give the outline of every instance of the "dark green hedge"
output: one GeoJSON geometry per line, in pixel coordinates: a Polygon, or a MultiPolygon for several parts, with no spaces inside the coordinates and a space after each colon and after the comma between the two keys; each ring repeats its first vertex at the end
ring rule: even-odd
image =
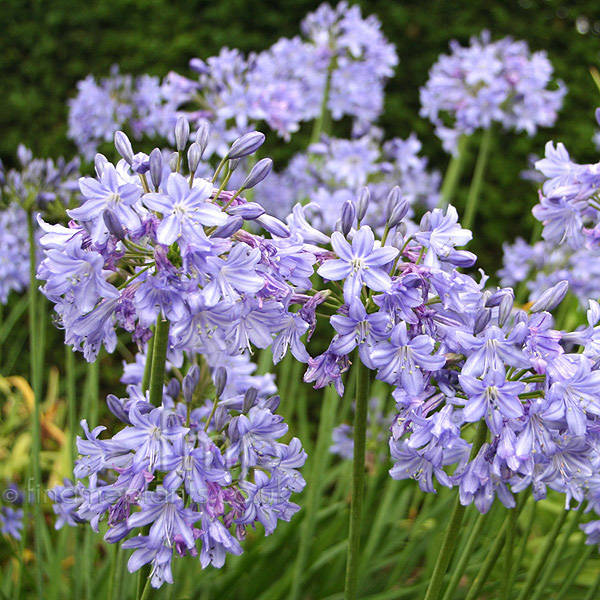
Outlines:
{"type": "MultiPolygon", "coordinates": [[[[0,7],[3,30],[0,40],[0,157],[10,165],[18,142],[24,142],[39,155],[71,155],[75,150],[66,138],[66,101],[74,92],[76,82],[89,73],[99,76],[107,74],[112,64],[119,64],[123,72],[163,75],[172,69],[187,73],[187,61],[194,56],[208,57],[224,45],[247,51],[265,49],[279,37],[296,35],[301,17],[319,3],[302,0],[223,0],[219,1],[185,0],[3,0],[0,7]]],[[[484,254],[497,252],[499,242],[526,228],[527,213],[536,200],[530,185],[517,179],[529,152],[541,153],[546,139],[562,140],[579,160],[594,160],[595,153],[591,140],[595,125],[593,114],[600,97],[589,75],[589,66],[600,64],[600,16],[596,1],[512,0],[477,1],[427,0],[362,0],[363,14],[378,14],[387,37],[396,44],[401,61],[396,76],[388,88],[386,111],[382,121],[388,135],[406,136],[414,129],[422,139],[433,164],[443,169],[446,159],[429,123],[418,118],[418,92],[438,54],[447,50],[448,39],[455,38],[462,42],[487,27],[495,38],[508,35],[528,41],[532,49],[546,49],[558,75],[570,89],[557,127],[530,138],[508,134],[496,139],[484,194],[480,239],[477,250],[484,254]],[[588,19],[589,32],[580,34],[575,23],[580,16],[588,19]]]]}

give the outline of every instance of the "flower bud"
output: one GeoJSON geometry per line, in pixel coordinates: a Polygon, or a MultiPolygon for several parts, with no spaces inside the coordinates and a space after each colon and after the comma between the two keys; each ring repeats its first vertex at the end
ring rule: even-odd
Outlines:
{"type": "Polygon", "coordinates": [[[188,165],[190,172],[194,173],[197,169],[199,165],[202,155],[202,150],[199,144],[197,142],[190,145],[187,155],[188,161],[188,165]]]}
{"type": "Polygon", "coordinates": [[[389,220],[396,205],[400,202],[402,195],[401,191],[399,186],[394,186],[387,196],[385,204],[386,214],[386,219],[389,220]]]}
{"type": "Polygon", "coordinates": [[[353,203],[348,199],[343,205],[341,211],[341,230],[342,234],[346,237],[352,228],[354,222],[355,216],[356,211],[353,203]]]}
{"type": "Polygon", "coordinates": [[[514,302],[514,298],[512,294],[508,293],[503,295],[502,299],[499,304],[498,321],[499,326],[503,327],[511,313],[513,308],[514,302]]]}
{"type": "Polygon", "coordinates": [[[253,220],[259,217],[265,213],[265,209],[259,204],[255,202],[248,202],[240,205],[229,207],[226,212],[231,215],[235,215],[240,216],[245,220],[253,220]]]}
{"type": "Polygon", "coordinates": [[[254,187],[268,176],[272,170],[273,162],[270,158],[264,158],[257,162],[253,167],[243,183],[240,189],[249,189],[254,187]]]}
{"type": "Polygon", "coordinates": [[[227,370],[221,366],[216,369],[214,376],[215,393],[217,397],[221,397],[226,386],[227,382],[227,370]]]}
{"type": "Polygon", "coordinates": [[[177,152],[173,152],[170,157],[169,160],[169,167],[172,172],[177,172],[177,168],[180,158],[179,160],[179,155],[177,152]]]}
{"type": "Polygon", "coordinates": [[[209,143],[210,137],[210,126],[208,121],[203,120],[200,124],[196,133],[196,142],[199,146],[201,151],[201,158],[205,151],[209,143]]]}
{"type": "Polygon", "coordinates": [[[263,406],[267,409],[272,412],[276,411],[280,403],[280,397],[279,395],[275,395],[270,397],[266,400],[265,401],[263,406]]]}
{"type": "Polygon", "coordinates": [[[242,411],[245,415],[253,407],[256,401],[258,393],[258,389],[255,387],[251,387],[246,390],[243,401],[242,411]]]}
{"type": "Polygon", "coordinates": [[[104,171],[105,167],[108,163],[108,160],[103,154],[97,153],[94,158],[95,171],[96,171],[98,177],[101,178],[104,171]]]}
{"type": "Polygon", "coordinates": [[[544,291],[531,307],[530,312],[532,313],[544,311],[551,311],[562,302],[568,291],[569,286],[568,281],[562,280],[554,286],[544,291]]]}
{"type": "Polygon", "coordinates": [[[229,172],[232,173],[236,170],[239,165],[240,161],[240,157],[235,159],[230,159],[228,169],[229,167],[229,172]]]}
{"type": "Polygon", "coordinates": [[[409,204],[407,200],[403,198],[394,207],[388,220],[388,228],[392,229],[401,223],[407,213],[409,209],[409,204]]]}
{"type": "Polygon", "coordinates": [[[182,383],[182,389],[185,402],[189,405],[192,401],[194,392],[199,382],[200,376],[200,368],[196,365],[192,365],[184,377],[182,383]]]}
{"type": "Polygon", "coordinates": [[[183,116],[179,116],[176,123],[175,130],[175,136],[176,148],[179,153],[184,150],[186,146],[189,139],[190,129],[189,123],[187,119],[183,116]]]}
{"type": "Polygon", "coordinates": [[[110,234],[112,235],[121,241],[125,238],[123,227],[115,213],[115,212],[110,209],[105,209],[102,214],[104,222],[110,234]]]}
{"type": "Polygon", "coordinates": [[[109,394],[106,399],[107,404],[110,411],[120,420],[125,423],[129,425],[131,424],[128,415],[123,406],[122,400],[112,394],[109,394]]]}
{"type": "Polygon", "coordinates": [[[430,228],[431,212],[429,211],[425,213],[421,219],[419,226],[420,231],[425,232],[430,230],[430,228]]]}
{"type": "Polygon", "coordinates": [[[240,229],[243,227],[244,221],[243,217],[239,216],[231,216],[226,223],[218,227],[211,235],[212,238],[229,238],[240,229]]]}
{"type": "Polygon", "coordinates": [[[171,378],[166,387],[166,395],[171,398],[176,399],[179,395],[181,388],[179,381],[175,378],[171,378]]]}
{"type": "Polygon", "coordinates": [[[228,412],[224,406],[218,406],[215,412],[214,416],[213,421],[214,426],[217,431],[224,429],[226,425],[228,416],[228,412]]]}
{"type": "Polygon", "coordinates": [[[291,234],[289,228],[282,222],[278,219],[269,215],[265,214],[256,219],[256,222],[260,224],[264,229],[273,235],[284,238],[290,237],[291,234]]]}
{"type": "Polygon", "coordinates": [[[121,131],[116,131],[114,137],[114,143],[117,151],[130,166],[132,164],[134,155],[131,143],[129,139],[125,133],[121,131]]]}
{"type": "Polygon", "coordinates": [[[235,141],[233,143],[229,151],[225,156],[229,159],[234,159],[243,157],[252,154],[263,144],[265,137],[263,133],[254,131],[245,134],[235,141]]]}
{"type": "Polygon", "coordinates": [[[150,154],[149,159],[150,172],[151,180],[155,188],[157,189],[161,183],[163,170],[163,160],[161,151],[157,148],[154,148],[150,154]]]}
{"type": "Polygon", "coordinates": [[[148,172],[149,168],[149,157],[145,153],[139,152],[134,155],[133,160],[131,165],[133,172],[140,174],[144,174],[148,172]]]}
{"type": "Polygon", "coordinates": [[[356,216],[358,221],[362,221],[364,218],[368,209],[369,204],[370,200],[370,192],[367,187],[363,187],[360,192],[357,204],[356,216]]]}
{"type": "Polygon", "coordinates": [[[486,308],[480,308],[477,312],[473,331],[474,335],[479,333],[484,330],[489,323],[491,318],[491,310],[486,308]]]}

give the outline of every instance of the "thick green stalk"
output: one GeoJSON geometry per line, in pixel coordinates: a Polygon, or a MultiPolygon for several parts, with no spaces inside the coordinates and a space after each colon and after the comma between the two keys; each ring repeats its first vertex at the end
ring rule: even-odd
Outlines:
{"type": "Polygon", "coordinates": [[[518,596],[518,600],[522,600],[529,599],[540,572],[553,548],[557,537],[569,513],[565,510],[561,510],[561,514],[557,517],[551,530],[544,538],[544,543],[540,549],[536,554],[533,563],[528,572],[526,581],[518,596]]]}
{"type": "Polygon", "coordinates": [[[511,589],[511,578],[514,547],[514,542],[517,519],[518,515],[516,510],[512,509],[508,509],[508,520],[504,550],[504,576],[502,580],[501,597],[502,600],[509,600],[511,589]]]}
{"type": "Polygon", "coordinates": [[[328,450],[331,443],[331,432],[335,421],[339,397],[333,388],[329,387],[324,391],[316,445],[313,455],[308,458],[312,463],[309,480],[308,495],[303,511],[303,518],[295,570],[289,598],[295,600],[299,597],[301,584],[305,573],[316,524],[316,516],[320,506],[320,500],[322,496],[323,480],[327,468],[329,456],[328,450]]]}
{"type": "Polygon", "coordinates": [[[314,144],[320,141],[320,137],[323,132],[327,133],[328,127],[329,114],[327,106],[329,99],[332,75],[334,68],[334,60],[332,60],[328,68],[323,94],[321,101],[320,113],[314,123],[313,130],[311,135],[310,144],[314,144]]]}
{"type": "Polygon", "coordinates": [[[595,600],[597,597],[597,593],[600,589],[600,571],[598,575],[598,576],[592,587],[589,590],[588,595],[587,593],[584,599],[585,600],[595,600]]]}
{"type": "Polygon", "coordinates": [[[580,516],[583,511],[584,504],[582,503],[577,511],[573,511],[566,529],[560,543],[554,546],[554,551],[549,560],[545,561],[545,570],[533,594],[529,596],[530,600],[538,600],[544,597],[543,594],[550,580],[555,573],[555,568],[559,559],[563,559],[569,539],[579,523],[580,516]]]}
{"type": "MultiPolygon", "coordinates": [[[[155,328],[152,354],[151,367],[149,378],[149,402],[155,406],[159,406],[162,402],[165,373],[166,357],[168,348],[170,321],[162,319],[162,314],[159,313],[155,328]]],[[[140,600],[145,599],[149,596],[150,592],[150,570],[147,565],[138,570],[137,589],[137,596],[140,600]],[[145,584],[142,591],[142,585],[145,580],[145,584]]]]}
{"type": "Polygon", "coordinates": [[[31,210],[27,213],[28,222],[30,270],[29,301],[29,325],[31,384],[34,396],[34,407],[32,421],[32,452],[34,497],[33,506],[35,530],[34,540],[35,562],[35,575],[38,598],[43,599],[43,571],[41,537],[42,533],[41,488],[42,484],[40,456],[41,450],[41,414],[43,355],[40,340],[38,296],[38,286],[36,276],[37,266],[36,251],[37,245],[35,237],[34,216],[31,210]]]}
{"type": "Polygon", "coordinates": [[[364,490],[364,480],[366,445],[367,414],[368,410],[370,375],[369,369],[357,358],[356,400],[354,424],[354,448],[350,516],[349,538],[346,569],[344,600],[352,600],[356,598],[358,578],[361,525],[361,518],[364,490]]]}
{"type": "Polygon", "coordinates": [[[452,599],[466,568],[468,562],[472,555],[473,548],[478,540],[486,518],[486,514],[478,514],[473,528],[472,528],[464,548],[460,555],[459,560],[452,572],[452,576],[442,600],[450,600],[452,599]]]}
{"type": "Polygon", "coordinates": [[[463,227],[467,229],[471,229],[476,214],[483,178],[491,144],[492,134],[492,128],[489,127],[483,131],[473,178],[470,186],[464,215],[461,221],[463,227]]]}
{"type": "Polygon", "coordinates": [[[554,600],[562,600],[570,589],[573,583],[583,568],[592,553],[597,550],[595,545],[582,545],[580,551],[574,557],[572,562],[567,568],[567,575],[554,600]]]}
{"type": "MultiPolygon", "coordinates": [[[[430,582],[425,595],[425,600],[437,600],[441,592],[444,577],[452,556],[453,551],[458,538],[462,521],[466,507],[461,504],[458,492],[457,494],[454,507],[448,524],[446,530],[430,582]]],[[[487,427],[485,421],[481,421],[478,426],[471,451],[471,460],[476,456],[485,441],[487,433],[487,427]]]]}
{"type": "Polygon", "coordinates": [[[151,368],[152,367],[153,353],[154,346],[155,336],[153,335],[148,342],[147,348],[146,359],[143,376],[142,383],[142,391],[145,393],[149,388],[151,368]]]}
{"type": "Polygon", "coordinates": [[[69,434],[70,442],[70,454],[71,462],[73,464],[77,455],[76,442],[77,416],[76,411],[76,385],[75,366],[74,353],[71,346],[65,344],[65,360],[66,382],[66,390],[69,434]]]}
{"type": "Polygon", "coordinates": [[[441,188],[439,206],[444,207],[451,203],[455,195],[464,166],[466,151],[468,144],[469,137],[463,134],[459,139],[457,145],[457,150],[456,154],[452,155],[444,176],[441,188]]]}
{"type": "Polygon", "coordinates": [[[156,324],[152,363],[149,386],[150,403],[159,406],[162,401],[163,389],[165,374],[166,356],[168,347],[169,331],[170,325],[169,321],[162,319],[162,315],[159,314],[156,324]]]}

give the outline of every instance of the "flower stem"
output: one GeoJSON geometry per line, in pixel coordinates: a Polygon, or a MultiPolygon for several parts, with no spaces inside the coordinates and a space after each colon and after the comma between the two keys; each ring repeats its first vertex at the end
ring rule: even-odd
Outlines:
{"type": "Polygon", "coordinates": [[[464,165],[465,156],[469,137],[463,134],[459,139],[457,145],[457,152],[451,158],[445,173],[440,192],[440,196],[439,207],[444,207],[451,203],[455,195],[464,165]]]}
{"type": "Polygon", "coordinates": [[[162,401],[164,378],[165,373],[166,357],[168,346],[170,322],[162,319],[162,314],[159,314],[156,324],[150,379],[149,383],[150,403],[158,407],[162,401]]]}
{"type": "Polygon", "coordinates": [[[471,558],[473,549],[475,544],[478,540],[486,518],[486,514],[478,514],[474,526],[471,530],[469,537],[461,554],[458,562],[452,573],[452,576],[442,600],[450,600],[452,599],[466,568],[469,558],[471,558]]]}
{"type": "Polygon", "coordinates": [[[147,600],[150,596],[150,589],[151,591],[150,582],[150,578],[148,578],[145,585],[141,595],[138,600],[147,600]]]}
{"type": "Polygon", "coordinates": [[[462,220],[462,226],[466,229],[471,229],[476,214],[484,173],[488,158],[492,136],[492,128],[489,127],[483,131],[474,173],[467,199],[464,216],[462,220]]]}
{"type": "Polygon", "coordinates": [[[332,74],[335,67],[333,58],[328,67],[321,103],[320,113],[314,123],[313,130],[311,135],[310,144],[318,143],[323,132],[327,133],[328,127],[329,115],[327,105],[328,104],[331,87],[332,74]]]}
{"type": "Polygon", "coordinates": [[[145,393],[149,388],[151,369],[152,365],[155,335],[153,335],[149,340],[147,345],[146,358],[142,382],[142,392],[145,393]]]}
{"type": "Polygon", "coordinates": [[[41,426],[40,417],[41,413],[43,354],[40,341],[38,297],[38,286],[36,276],[37,267],[35,230],[33,213],[30,209],[27,214],[28,224],[30,270],[29,295],[29,339],[31,378],[31,383],[34,396],[34,408],[32,422],[32,454],[34,495],[33,506],[35,530],[34,540],[36,584],[38,597],[43,599],[43,584],[41,534],[42,522],[41,503],[37,497],[41,489],[41,466],[40,462],[41,442],[41,426]]]}
{"type": "Polygon", "coordinates": [[[76,440],[77,417],[76,412],[76,385],[74,352],[71,346],[65,344],[65,360],[66,382],[66,391],[68,411],[68,423],[70,442],[70,458],[73,465],[77,455],[76,440]]]}
{"type": "Polygon", "coordinates": [[[368,407],[370,375],[369,369],[357,357],[356,402],[354,424],[354,448],[350,516],[349,538],[344,595],[344,600],[355,600],[357,591],[361,524],[361,516],[363,500],[366,445],[367,413],[368,407]]]}
{"type": "Polygon", "coordinates": [[[503,600],[509,600],[511,593],[511,576],[513,564],[514,542],[517,519],[518,515],[516,510],[512,509],[508,509],[508,518],[504,548],[504,576],[502,580],[501,594],[500,597],[503,600]]]}
{"type": "MultiPolygon", "coordinates": [[[[448,567],[456,543],[459,535],[460,528],[466,507],[461,504],[459,495],[457,494],[454,507],[448,524],[445,532],[443,540],[429,585],[425,596],[425,600],[437,600],[441,592],[444,576],[448,567]]],[[[487,433],[487,427],[485,421],[481,421],[478,426],[471,451],[470,459],[472,460],[477,454],[485,441],[487,433]]]]}
{"type": "Polygon", "coordinates": [[[297,600],[300,594],[301,585],[306,572],[306,567],[317,520],[316,516],[320,507],[320,502],[322,498],[324,474],[327,470],[330,454],[328,450],[331,443],[331,433],[336,419],[339,397],[333,388],[329,387],[324,391],[315,450],[310,456],[311,466],[307,500],[303,509],[304,513],[294,574],[289,600],[297,600]]]}

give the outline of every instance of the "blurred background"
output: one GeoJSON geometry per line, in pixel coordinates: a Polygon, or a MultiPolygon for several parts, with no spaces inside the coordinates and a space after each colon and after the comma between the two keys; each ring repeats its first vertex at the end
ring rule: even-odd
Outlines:
{"type": "MultiPolygon", "coordinates": [[[[3,0],[1,11],[4,28],[0,41],[0,63],[2,102],[0,113],[0,157],[8,167],[14,164],[17,144],[24,143],[38,156],[73,156],[76,147],[66,138],[67,100],[75,95],[77,81],[89,74],[99,77],[107,76],[112,65],[119,65],[121,73],[166,75],[171,69],[189,76],[188,61],[194,57],[206,58],[217,53],[223,45],[246,52],[265,50],[282,36],[291,37],[298,33],[301,19],[321,3],[307,0],[230,0],[219,2],[200,0],[3,0]]],[[[546,50],[557,77],[565,82],[569,90],[555,129],[543,129],[533,138],[508,132],[496,138],[487,174],[478,221],[478,241],[471,249],[480,256],[480,263],[490,272],[497,270],[501,243],[520,234],[528,237],[532,222],[529,209],[538,201],[530,183],[519,176],[527,168],[529,154],[542,154],[546,140],[563,141],[578,162],[595,162],[596,151],[591,137],[597,129],[593,109],[600,104],[600,95],[591,77],[589,67],[600,66],[600,10],[593,0],[571,2],[560,0],[512,0],[491,2],[454,0],[403,1],[365,0],[359,2],[364,15],[374,14],[380,19],[386,37],[396,45],[401,62],[387,88],[385,112],[380,122],[388,137],[407,137],[413,130],[423,142],[423,154],[429,157],[431,166],[443,171],[448,160],[430,122],[419,117],[419,88],[426,82],[429,70],[440,54],[447,52],[451,38],[465,45],[470,37],[488,28],[494,40],[508,35],[528,41],[531,51],[546,50]]],[[[294,139],[291,146],[274,154],[275,160],[283,160],[294,151],[294,139]]],[[[471,172],[466,171],[464,186],[470,181],[471,172]]]]}

